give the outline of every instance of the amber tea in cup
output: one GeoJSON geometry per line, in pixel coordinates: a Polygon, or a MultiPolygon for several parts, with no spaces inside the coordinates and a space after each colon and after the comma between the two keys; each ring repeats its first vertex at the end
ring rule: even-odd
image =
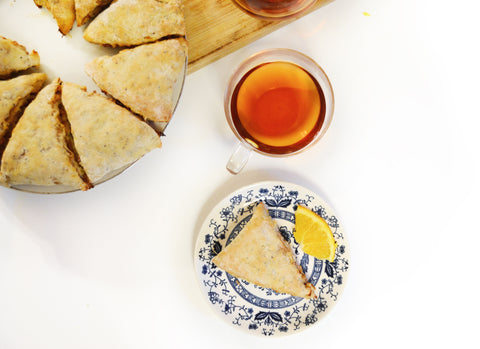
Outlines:
{"type": "Polygon", "coordinates": [[[321,88],[312,75],[295,63],[283,62],[268,62],[255,67],[245,74],[235,88],[230,105],[231,109],[232,121],[241,137],[260,151],[273,154],[284,154],[298,151],[313,140],[323,124],[325,116],[325,98],[321,88]]]}
{"type": "Polygon", "coordinates": [[[298,153],[315,143],[324,134],[330,123],[333,112],[333,93],[329,80],[321,68],[310,58],[296,51],[285,49],[274,49],[261,52],[247,59],[232,76],[225,97],[225,109],[228,123],[239,140],[240,144],[232,155],[227,165],[227,169],[233,173],[238,173],[246,163],[251,150],[270,156],[284,156],[298,153]]]}
{"type": "Polygon", "coordinates": [[[278,20],[285,19],[297,16],[303,13],[313,5],[317,0],[233,0],[234,3],[241,9],[250,15],[264,20],[278,20]]]}

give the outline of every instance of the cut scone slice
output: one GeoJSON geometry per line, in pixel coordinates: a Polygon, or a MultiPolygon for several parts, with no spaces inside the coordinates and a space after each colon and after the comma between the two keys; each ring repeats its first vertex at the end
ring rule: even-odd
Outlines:
{"type": "Polygon", "coordinates": [[[75,20],[75,4],[74,0],[34,0],[35,4],[39,7],[45,7],[53,16],[57,23],[60,32],[64,35],[68,34],[72,27],[75,20]]]}
{"type": "Polygon", "coordinates": [[[117,0],[101,13],[89,24],[84,33],[84,38],[90,42],[103,45],[115,46],[133,46],[153,42],[168,36],[185,36],[185,24],[182,0],[117,0]]]}
{"type": "Polygon", "coordinates": [[[0,77],[4,77],[16,72],[22,71],[28,69],[32,67],[38,67],[40,63],[40,59],[38,53],[34,50],[29,54],[25,47],[10,39],[0,36],[0,77]]]}
{"type": "Polygon", "coordinates": [[[65,83],[62,92],[62,100],[70,125],[75,145],[80,161],[90,180],[95,184],[109,173],[132,163],[155,148],[161,147],[161,140],[157,133],[143,121],[126,109],[118,105],[112,100],[94,92],[87,92],[86,88],[70,83],[65,83]]]}
{"type": "Polygon", "coordinates": [[[264,204],[260,203],[255,207],[252,217],[234,240],[212,259],[212,262],[232,275],[262,287],[273,289],[277,292],[286,293],[296,297],[311,298],[316,298],[314,286],[309,282],[301,269],[296,263],[292,250],[280,233],[275,222],[270,216],[264,204]]]}
{"type": "Polygon", "coordinates": [[[103,56],[95,59],[87,64],[85,69],[87,73],[102,90],[132,110],[146,119],[158,122],[164,122],[169,121],[172,115],[179,92],[177,87],[182,84],[186,60],[187,44],[184,38],[171,39],[149,44],[142,45],[131,49],[126,49],[113,56],[103,56]]]}
{"type": "Polygon", "coordinates": [[[61,121],[62,113],[60,104],[61,96],[61,81],[57,79],[40,91],[36,97],[28,106],[13,130],[11,137],[6,147],[2,158],[0,176],[3,182],[8,185],[31,185],[48,186],[63,185],[73,189],[88,190],[91,186],[87,180],[83,181],[81,171],[75,161],[75,155],[69,148],[66,130],[61,121]]]}
{"type": "Polygon", "coordinates": [[[47,77],[42,73],[32,73],[34,74],[24,75],[4,81],[0,81],[0,159],[13,129],[25,108],[34,98],[36,94],[42,87],[47,77]]]}
{"type": "Polygon", "coordinates": [[[75,9],[77,26],[81,26],[97,15],[98,13],[112,2],[112,0],[75,0],[75,9]]]}

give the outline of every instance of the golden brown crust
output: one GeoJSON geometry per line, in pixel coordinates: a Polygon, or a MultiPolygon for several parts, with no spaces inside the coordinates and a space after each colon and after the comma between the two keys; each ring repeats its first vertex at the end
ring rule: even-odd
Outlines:
{"type": "Polygon", "coordinates": [[[38,91],[41,89],[46,79],[46,75],[42,73],[32,73],[34,74],[24,75],[4,81],[0,81],[0,159],[13,129],[24,110],[24,109],[33,99],[38,91]]]}
{"type": "Polygon", "coordinates": [[[86,72],[104,92],[116,99],[136,113],[147,119],[159,122],[170,121],[175,105],[175,87],[183,78],[186,59],[187,44],[184,38],[179,39],[171,39],[124,50],[113,56],[105,56],[95,59],[86,65],[86,72]]]}
{"type": "Polygon", "coordinates": [[[309,282],[301,269],[297,264],[291,248],[281,235],[275,222],[270,216],[264,204],[260,202],[254,210],[252,217],[235,239],[216,256],[212,260],[212,262],[232,275],[246,280],[259,286],[269,288],[282,293],[287,293],[296,297],[311,298],[316,298],[314,286],[309,282]]]}
{"type": "Polygon", "coordinates": [[[76,170],[75,166],[72,162],[74,158],[73,154],[68,148],[65,140],[66,136],[65,130],[59,119],[59,110],[61,82],[57,79],[42,89],[34,100],[28,106],[13,131],[2,158],[0,177],[6,185],[25,184],[46,186],[63,185],[84,190],[89,189],[90,185],[82,181],[76,170]]]}
{"type": "Polygon", "coordinates": [[[112,2],[112,0],[75,0],[75,9],[77,26],[80,26],[86,23],[90,20],[94,18],[98,13],[112,2]]]}
{"type": "Polygon", "coordinates": [[[0,36],[0,77],[4,77],[16,72],[22,71],[28,69],[32,67],[38,67],[40,63],[40,59],[38,53],[34,50],[30,53],[28,53],[25,47],[10,39],[0,36]]]}
{"type": "Polygon", "coordinates": [[[84,33],[84,37],[87,41],[98,44],[113,46],[133,46],[156,41],[167,36],[184,36],[186,31],[183,10],[183,1],[179,0],[165,0],[161,1],[153,0],[118,0],[113,3],[89,24],[84,33]]]}
{"type": "Polygon", "coordinates": [[[44,7],[52,14],[56,21],[60,32],[64,35],[68,34],[72,27],[75,21],[75,5],[74,0],[34,0],[35,4],[39,7],[44,7]]]}
{"type": "Polygon", "coordinates": [[[112,100],[94,92],[88,93],[85,88],[71,83],[65,83],[62,92],[62,100],[71,128],[76,150],[79,155],[81,163],[91,181],[95,183],[109,173],[137,160],[150,151],[161,146],[160,138],[153,129],[126,109],[119,106],[112,100]]]}

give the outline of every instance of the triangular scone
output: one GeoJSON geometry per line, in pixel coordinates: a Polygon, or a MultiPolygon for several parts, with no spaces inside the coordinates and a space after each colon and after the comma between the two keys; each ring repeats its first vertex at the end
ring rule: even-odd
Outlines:
{"type": "Polygon", "coordinates": [[[118,105],[112,100],[94,92],[88,93],[85,88],[71,83],[65,83],[62,92],[62,101],[70,124],[75,145],[82,165],[91,181],[95,183],[111,172],[131,163],[137,160],[150,151],[161,146],[161,140],[157,133],[148,125],[126,109],[118,105]]]}
{"type": "Polygon", "coordinates": [[[46,186],[63,185],[77,189],[87,190],[91,187],[88,183],[84,182],[77,171],[74,155],[69,149],[67,142],[67,134],[61,122],[61,111],[60,107],[61,91],[61,81],[57,79],[40,91],[36,97],[28,106],[15,127],[2,157],[0,179],[8,185],[37,185],[46,186]]]}
{"type": "Polygon", "coordinates": [[[112,0],[75,0],[75,9],[77,26],[81,26],[91,19],[95,17],[99,12],[112,2],[112,0]]]}
{"type": "Polygon", "coordinates": [[[72,27],[75,20],[75,5],[74,0],[34,0],[35,4],[39,7],[45,7],[53,16],[57,23],[60,32],[64,35],[68,34],[72,27]]]}
{"type": "Polygon", "coordinates": [[[25,47],[10,39],[0,36],[0,76],[7,76],[12,73],[28,69],[32,67],[37,67],[40,63],[40,59],[38,53],[34,50],[30,53],[28,53],[25,47]]]}
{"type": "Polygon", "coordinates": [[[46,75],[42,73],[32,73],[34,74],[24,75],[4,81],[0,81],[0,159],[13,129],[25,108],[34,98],[36,94],[42,87],[46,79],[46,75]]]}
{"type": "Polygon", "coordinates": [[[150,44],[146,44],[130,49],[126,49],[113,56],[105,56],[97,58],[87,64],[85,69],[87,73],[103,91],[119,101],[136,113],[147,119],[157,122],[169,121],[173,112],[178,92],[178,85],[182,83],[186,58],[187,44],[185,39],[170,39],[150,44]]]}
{"type": "Polygon", "coordinates": [[[316,298],[314,286],[309,282],[301,269],[297,264],[291,248],[280,233],[275,222],[270,216],[264,204],[260,203],[255,207],[252,217],[234,240],[211,260],[214,264],[236,277],[241,278],[259,286],[269,288],[281,293],[287,293],[293,296],[307,298],[316,298]]]}
{"type": "Polygon", "coordinates": [[[88,26],[84,32],[84,37],[87,41],[98,44],[113,46],[133,46],[153,42],[165,37],[174,35],[181,36],[185,36],[185,23],[183,11],[183,0],[117,0],[95,18],[88,26]]]}

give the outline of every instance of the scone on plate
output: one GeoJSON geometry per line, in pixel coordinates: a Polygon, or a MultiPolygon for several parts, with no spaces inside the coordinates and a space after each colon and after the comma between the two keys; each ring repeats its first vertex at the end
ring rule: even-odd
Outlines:
{"type": "Polygon", "coordinates": [[[34,50],[30,53],[28,53],[25,47],[10,39],[0,36],[0,77],[5,77],[10,75],[10,74],[28,69],[32,67],[38,67],[40,63],[40,59],[38,53],[34,50]]]}
{"type": "Polygon", "coordinates": [[[264,204],[260,202],[255,208],[252,217],[231,243],[211,260],[214,264],[234,276],[245,280],[256,285],[272,289],[277,292],[289,294],[296,297],[311,298],[316,298],[314,286],[309,282],[301,269],[297,264],[291,248],[280,233],[275,221],[271,218],[264,204]]]}
{"type": "Polygon", "coordinates": [[[187,43],[185,39],[179,38],[160,41],[155,43],[141,45],[131,49],[126,49],[113,56],[103,56],[95,59],[87,64],[85,69],[87,73],[103,91],[117,100],[134,112],[149,120],[156,122],[162,122],[169,121],[174,111],[176,94],[176,90],[183,79],[187,53],[187,43]]]}
{"type": "Polygon", "coordinates": [[[35,4],[39,7],[45,7],[53,16],[57,23],[60,32],[64,35],[68,34],[72,27],[75,21],[75,4],[74,0],[34,0],[35,4]]]}
{"type": "Polygon", "coordinates": [[[90,42],[103,45],[108,45],[113,47],[120,46],[133,46],[153,42],[168,36],[185,36],[186,31],[183,10],[183,0],[117,0],[110,5],[107,9],[102,12],[89,24],[84,33],[84,38],[90,42]]]}
{"type": "Polygon", "coordinates": [[[7,185],[32,185],[47,186],[64,185],[76,189],[86,190],[92,187],[76,162],[74,153],[70,149],[68,135],[62,123],[62,112],[60,104],[61,94],[61,84],[60,79],[56,79],[40,91],[36,97],[28,106],[13,130],[11,137],[4,151],[0,168],[0,180],[7,185]]]}
{"type": "Polygon", "coordinates": [[[112,2],[112,0],[75,0],[75,9],[77,26],[80,26],[84,24],[95,17],[102,10],[112,2]]]}
{"type": "Polygon", "coordinates": [[[46,79],[46,75],[42,73],[32,73],[34,74],[24,75],[4,81],[0,81],[0,159],[13,129],[25,108],[34,98],[36,94],[42,87],[46,79]]]}
{"type": "Polygon", "coordinates": [[[91,182],[96,183],[110,173],[134,162],[152,150],[161,146],[160,136],[148,125],[126,109],[118,105],[112,100],[94,92],[87,92],[85,87],[66,82],[63,86],[62,93],[62,102],[69,121],[74,142],[81,164],[91,182]]]}

